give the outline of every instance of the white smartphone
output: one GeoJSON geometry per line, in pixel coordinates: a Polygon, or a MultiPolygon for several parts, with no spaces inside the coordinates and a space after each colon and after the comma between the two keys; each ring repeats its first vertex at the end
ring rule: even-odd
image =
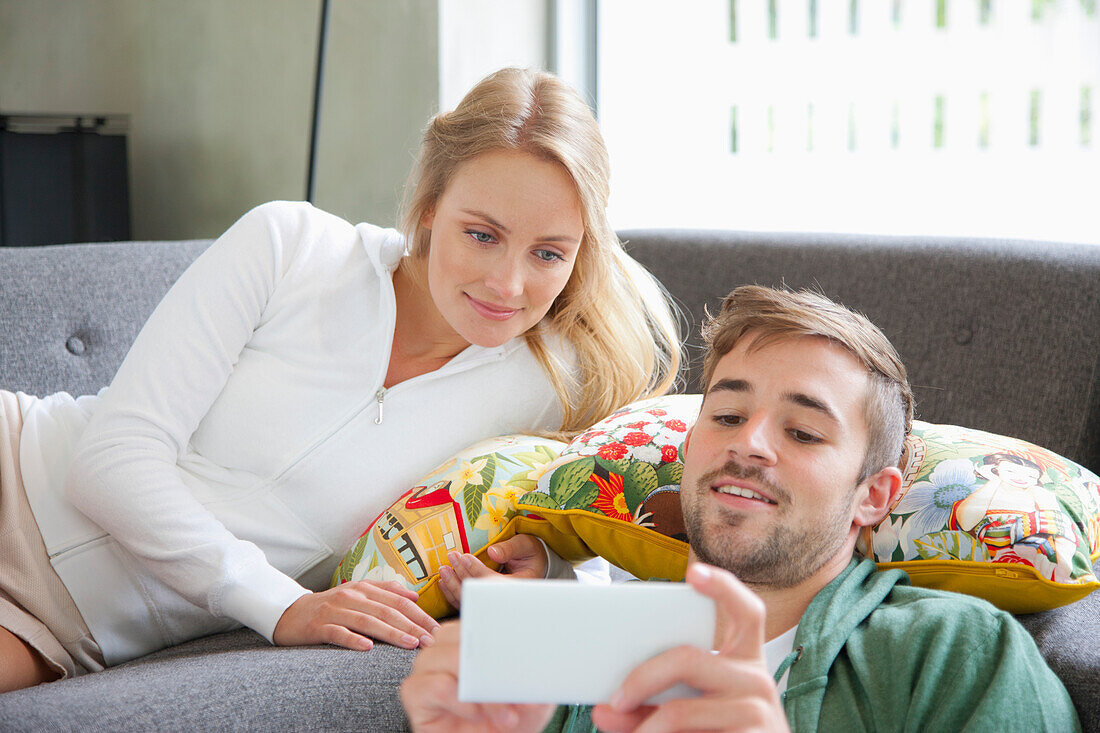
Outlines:
{"type": "MultiPolygon", "coordinates": [[[[606,702],[636,665],[678,645],[693,645],[709,650],[714,647],[715,603],[684,583],[640,582],[596,586],[561,580],[508,581],[495,579],[469,579],[463,585],[458,699],[469,702],[592,704],[606,702]]],[[[654,705],[671,698],[697,696],[699,692],[681,684],[648,701],[654,705]]]]}

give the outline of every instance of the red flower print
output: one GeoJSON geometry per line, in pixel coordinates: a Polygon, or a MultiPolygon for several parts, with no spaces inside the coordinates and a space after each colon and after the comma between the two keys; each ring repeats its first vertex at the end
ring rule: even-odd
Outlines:
{"type": "Polygon", "coordinates": [[[651,436],[643,432],[631,432],[622,437],[622,442],[630,446],[640,446],[648,444],[651,440],[651,436]]]}
{"type": "Polygon", "coordinates": [[[676,447],[672,445],[664,445],[661,451],[662,461],[667,463],[676,461],[678,457],[678,452],[676,447]]]}
{"type": "Polygon", "coordinates": [[[649,414],[658,417],[662,417],[667,415],[667,411],[657,408],[656,408],[645,411],[649,414]]]}
{"type": "Polygon", "coordinates": [[[633,430],[640,430],[649,424],[649,421],[642,420],[636,422],[624,425],[623,427],[633,430]]]}
{"type": "Polygon", "coordinates": [[[585,433],[577,440],[585,445],[595,438],[600,436],[606,434],[606,432],[601,430],[593,430],[585,433]]]}
{"type": "Polygon", "coordinates": [[[1000,563],[1017,564],[1031,567],[1035,567],[1033,563],[1017,554],[1010,549],[998,553],[992,561],[994,563],[1000,563]]]}
{"type": "Polygon", "coordinates": [[[678,419],[673,419],[666,421],[665,426],[672,430],[679,432],[686,432],[687,426],[684,422],[678,419]]]}
{"type": "Polygon", "coordinates": [[[601,458],[608,460],[615,460],[620,459],[626,456],[629,450],[623,443],[611,443],[598,448],[597,455],[601,458]]]}
{"type": "Polygon", "coordinates": [[[599,488],[599,493],[596,500],[589,506],[596,509],[608,517],[633,523],[633,516],[626,503],[623,487],[623,477],[611,472],[607,481],[594,473],[589,477],[599,488]]]}

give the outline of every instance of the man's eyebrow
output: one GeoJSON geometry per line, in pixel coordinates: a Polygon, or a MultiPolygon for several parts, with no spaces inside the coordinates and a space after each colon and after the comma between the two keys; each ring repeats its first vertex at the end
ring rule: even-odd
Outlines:
{"type": "Polygon", "coordinates": [[[825,403],[804,393],[788,392],[783,395],[783,399],[819,412],[829,419],[839,424],[840,420],[834,411],[825,403]]]}
{"type": "MultiPolygon", "coordinates": [[[[479,210],[467,209],[460,209],[463,213],[480,218],[506,234],[511,234],[510,230],[505,226],[487,213],[479,210]]],[[[567,235],[550,235],[537,238],[541,242],[547,242],[578,243],[578,239],[567,235]]]]}
{"type": "MultiPolygon", "coordinates": [[[[804,393],[798,392],[787,392],[782,395],[783,399],[800,406],[815,410],[834,422],[839,424],[840,420],[835,411],[822,401],[804,393]]],[[[752,393],[754,389],[751,383],[742,379],[723,379],[714,383],[706,393],[709,394],[718,391],[752,393]]]]}
{"type": "Polygon", "coordinates": [[[707,391],[708,394],[717,391],[721,391],[744,392],[749,393],[753,392],[753,387],[748,381],[740,379],[723,379],[714,383],[707,391]]]}

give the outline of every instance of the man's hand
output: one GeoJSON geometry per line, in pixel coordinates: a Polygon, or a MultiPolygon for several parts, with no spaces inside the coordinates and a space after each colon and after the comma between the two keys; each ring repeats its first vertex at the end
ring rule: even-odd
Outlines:
{"type": "Polygon", "coordinates": [[[461,581],[470,578],[493,577],[530,578],[542,579],[548,566],[548,558],[542,544],[530,535],[518,534],[509,539],[489,547],[487,551],[489,558],[502,567],[503,573],[493,572],[472,554],[448,553],[449,564],[441,567],[439,573],[439,587],[447,601],[457,610],[461,606],[461,581]]]}
{"type": "Polygon", "coordinates": [[[433,644],[432,633],[439,627],[438,623],[416,605],[417,594],[391,581],[383,582],[364,580],[345,583],[334,588],[300,597],[286,609],[276,626],[273,635],[274,643],[285,646],[327,643],[358,650],[370,650],[375,640],[410,649],[433,644]]]}
{"type": "Polygon", "coordinates": [[[436,634],[436,644],[418,653],[410,674],[401,685],[400,696],[414,733],[482,733],[486,731],[541,731],[549,721],[555,709],[554,705],[529,705],[462,703],[457,700],[459,654],[460,622],[452,621],[443,625],[436,634]]]}
{"type": "Polygon", "coordinates": [[[696,647],[682,646],[657,656],[634,669],[607,705],[598,705],[593,712],[593,723],[601,730],[615,732],[645,732],[695,730],[726,731],[789,731],[775,683],[767,671],[763,653],[765,609],[762,600],[731,574],[718,568],[697,563],[688,568],[687,580],[695,589],[715,600],[720,638],[716,639],[717,655],[696,647]],[[644,701],[678,683],[683,683],[702,691],[702,697],[671,700],[659,706],[645,706],[644,701]]]}

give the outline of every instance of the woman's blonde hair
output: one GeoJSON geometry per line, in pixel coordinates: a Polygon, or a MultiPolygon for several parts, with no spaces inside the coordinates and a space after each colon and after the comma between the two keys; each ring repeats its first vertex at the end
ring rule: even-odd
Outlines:
{"type": "Polygon", "coordinates": [[[452,111],[434,116],[426,130],[407,190],[402,220],[412,258],[424,258],[428,254],[430,233],[422,224],[461,165],[480,154],[497,150],[518,150],[560,164],[572,178],[580,200],[584,232],[571,277],[542,322],[524,336],[549,378],[563,406],[562,435],[574,435],[624,404],[640,398],[665,393],[676,379],[680,363],[679,331],[669,298],[657,280],[625,253],[606,216],[609,191],[609,160],[602,136],[589,108],[574,90],[552,74],[508,67],[483,78],[452,111]],[[547,334],[556,334],[572,344],[577,354],[577,371],[562,363],[543,341],[547,334]]]}

